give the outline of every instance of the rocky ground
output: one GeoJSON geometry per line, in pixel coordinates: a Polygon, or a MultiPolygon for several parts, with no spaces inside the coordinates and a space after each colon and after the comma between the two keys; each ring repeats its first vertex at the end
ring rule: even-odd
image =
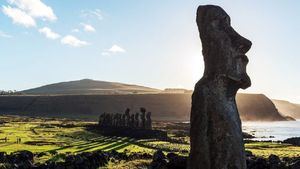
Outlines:
{"type": "MultiPolygon", "coordinates": [[[[29,151],[21,151],[13,153],[9,155],[5,153],[0,153],[0,169],[92,169],[105,168],[110,163],[116,163],[116,166],[119,161],[130,163],[130,161],[144,159],[150,161],[139,168],[152,169],[186,169],[187,163],[187,157],[183,156],[173,153],[168,153],[166,154],[159,150],[152,155],[147,153],[134,153],[128,154],[124,153],[120,153],[116,151],[105,152],[101,151],[90,152],[86,152],[74,155],[67,155],[63,157],[61,161],[47,161],[43,164],[35,163],[34,162],[35,157],[41,154],[34,154],[29,151]]],[[[288,158],[284,158],[280,159],[277,155],[271,155],[267,158],[263,158],[254,156],[251,152],[247,152],[247,169],[300,169],[300,157],[288,158]]]]}
{"type": "MultiPolygon", "coordinates": [[[[162,122],[154,122],[154,129],[167,132],[168,138],[163,140],[157,139],[132,139],[125,137],[107,137],[95,132],[87,130],[92,123],[84,123],[80,121],[70,121],[55,119],[22,118],[10,117],[2,117],[3,124],[0,126],[0,153],[0,169],[81,169],[157,169],[185,169],[189,152],[189,124],[184,123],[162,122]],[[22,143],[16,143],[14,139],[18,136],[22,138],[22,143]],[[7,141],[1,139],[7,137],[7,141]]],[[[248,140],[245,145],[247,150],[247,164],[249,169],[299,169],[300,148],[298,144],[299,138],[288,139],[283,142],[261,142],[248,140]]],[[[245,133],[243,138],[250,139],[254,136],[245,133]]]]}

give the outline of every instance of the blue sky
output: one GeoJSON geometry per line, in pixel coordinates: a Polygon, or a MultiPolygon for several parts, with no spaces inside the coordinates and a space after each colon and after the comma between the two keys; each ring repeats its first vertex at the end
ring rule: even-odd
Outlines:
{"type": "Polygon", "coordinates": [[[114,81],[143,85],[157,88],[180,87],[192,89],[196,81],[201,78],[204,69],[200,42],[195,21],[196,6],[203,4],[216,4],[224,8],[231,17],[232,25],[239,33],[252,41],[253,45],[247,55],[250,59],[248,71],[252,81],[252,87],[242,92],[257,93],[263,93],[272,98],[283,99],[300,103],[300,80],[299,76],[300,68],[300,57],[298,52],[300,41],[300,2],[291,0],[283,1],[268,0],[264,1],[254,0],[245,1],[179,0],[88,0],[0,0],[0,72],[1,78],[0,89],[8,90],[12,89],[21,90],[51,83],[88,78],[99,80],[114,81]]]}

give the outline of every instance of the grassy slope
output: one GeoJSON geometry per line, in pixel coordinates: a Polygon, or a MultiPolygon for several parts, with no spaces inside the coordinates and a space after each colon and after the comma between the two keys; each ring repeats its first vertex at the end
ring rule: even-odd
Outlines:
{"type": "MultiPolygon", "coordinates": [[[[84,124],[77,122],[72,122],[76,126],[66,127],[58,127],[63,122],[54,120],[48,121],[42,120],[36,120],[27,122],[11,121],[0,126],[0,139],[5,137],[9,138],[8,142],[0,141],[0,146],[1,150],[9,153],[20,150],[28,150],[34,152],[48,152],[47,155],[38,160],[43,161],[53,157],[51,153],[55,151],[58,153],[78,153],[87,151],[102,150],[106,151],[113,150],[131,152],[145,152],[152,153],[157,149],[162,149],[166,152],[175,152],[184,155],[188,155],[189,145],[187,144],[179,144],[162,141],[148,140],[138,140],[126,138],[114,137],[106,137],[86,131],[82,126],[84,124]],[[17,144],[16,142],[16,137],[21,137],[23,143],[17,144]],[[31,145],[32,142],[38,143],[40,145],[31,145]]],[[[300,156],[300,147],[297,147],[285,144],[260,142],[258,143],[252,143],[246,144],[246,149],[252,151],[255,155],[267,157],[271,154],[275,154],[281,157],[289,157],[300,156]]]]}

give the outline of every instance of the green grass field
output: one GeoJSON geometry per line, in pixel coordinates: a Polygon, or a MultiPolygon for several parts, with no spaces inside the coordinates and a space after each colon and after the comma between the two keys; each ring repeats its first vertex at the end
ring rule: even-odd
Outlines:
{"type": "MultiPolygon", "coordinates": [[[[134,152],[145,152],[152,153],[158,149],[162,149],[166,152],[175,152],[182,155],[188,155],[189,144],[183,144],[154,140],[139,140],[123,137],[105,137],[98,134],[87,131],[84,126],[88,124],[87,122],[70,121],[64,120],[47,119],[7,117],[0,117],[0,120],[7,122],[0,125],[0,150],[9,153],[21,150],[27,150],[38,153],[44,151],[46,155],[37,160],[42,161],[57,157],[57,154],[77,153],[89,151],[100,150],[107,151],[114,150],[123,152],[124,151],[129,153],[134,152]],[[17,143],[17,138],[21,138],[21,143],[17,143]],[[6,137],[8,141],[4,141],[6,137]]],[[[297,147],[285,144],[263,142],[247,143],[246,145],[246,149],[251,151],[254,155],[266,157],[273,154],[283,157],[291,157],[300,156],[300,147],[297,147]]]]}

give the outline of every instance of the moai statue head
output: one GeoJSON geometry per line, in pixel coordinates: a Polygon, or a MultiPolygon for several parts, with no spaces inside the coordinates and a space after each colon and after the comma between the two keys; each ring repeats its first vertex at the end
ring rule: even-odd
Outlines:
{"type": "Polygon", "coordinates": [[[248,40],[240,35],[231,27],[231,23],[230,18],[226,12],[220,7],[211,5],[209,8],[206,6],[199,6],[197,13],[197,23],[202,43],[202,51],[204,58],[205,66],[204,77],[213,79],[220,76],[225,78],[230,84],[236,90],[240,88],[244,89],[251,86],[251,82],[249,77],[246,72],[246,66],[248,62],[248,58],[245,54],[251,47],[252,43],[248,40]]]}
{"type": "Polygon", "coordinates": [[[146,111],[147,110],[143,107],[141,107],[140,110],[140,112],[145,113],[146,111]]]}
{"type": "Polygon", "coordinates": [[[130,110],[128,107],[125,111],[126,116],[128,114],[129,116],[130,110]]]}

